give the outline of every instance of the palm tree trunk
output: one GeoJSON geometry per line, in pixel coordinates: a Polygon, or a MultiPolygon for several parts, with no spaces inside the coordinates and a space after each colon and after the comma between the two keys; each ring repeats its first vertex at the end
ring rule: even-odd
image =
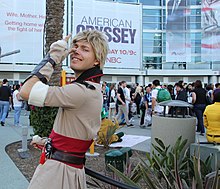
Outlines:
{"type": "MultiPolygon", "coordinates": [[[[63,28],[64,18],[63,19],[64,13],[64,0],[46,0],[46,11],[45,30],[45,42],[46,40],[45,47],[46,54],[49,50],[49,48],[52,43],[60,39],[62,39],[63,32],[63,28]]],[[[61,75],[62,65],[60,64],[54,68],[54,72],[50,80],[49,84],[54,86],[55,85],[60,85],[60,81],[61,75]]]]}
{"type": "MultiPolygon", "coordinates": [[[[64,0],[46,0],[46,12],[45,29],[44,27],[45,35],[45,54],[49,51],[50,45],[54,42],[60,39],[62,39],[64,18],[63,20],[64,12],[64,0]]],[[[52,129],[53,125],[57,112],[57,108],[46,107],[42,108],[36,107],[35,108],[31,110],[30,117],[30,122],[32,127],[33,125],[34,134],[35,134],[46,137],[49,136],[50,133],[52,129]]],[[[53,76],[52,74],[51,78],[49,82],[49,85],[55,86],[59,86],[60,84],[62,65],[60,64],[56,66],[55,65],[53,76]]]]}

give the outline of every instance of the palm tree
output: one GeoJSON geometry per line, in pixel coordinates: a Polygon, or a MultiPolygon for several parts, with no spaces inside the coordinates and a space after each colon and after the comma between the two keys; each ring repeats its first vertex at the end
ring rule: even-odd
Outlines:
{"type": "MultiPolygon", "coordinates": [[[[45,42],[46,40],[45,47],[46,54],[49,50],[49,48],[52,43],[60,39],[62,39],[63,33],[63,28],[64,18],[63,20],[64,12],[64,0],[46,0],[46,11],[45,30],[45,42]]],[[[50,80],[50,85],[60,85],[60,81],[62,66],[61,64],[60,64],[55,67],[54,72],[50,80]]]]}
{"type": "MultiPolygon", "coordinates": [[[[63,20],[64,12],[64,0],[46,0],[46,18],[44,27],[45,37],[45,55],[49,51],[50,45],[54,42],[60,39],[62,40],[64,19],[63,20]]],[[[33,127],[34,131],[34,134],[37,134],[41,136],[47,136],[50,134],[53,124],[57,112],[57,108],[51,108],[47,107],[41,108],[35,107],[35,108],[31,110],[30,123],[33,127]]],[[[55,66],[53,75],[52,76],[49,82],[49,85],[55,86],[59,86],[60,82],[62,66],[61,64],[55,66]]]]}

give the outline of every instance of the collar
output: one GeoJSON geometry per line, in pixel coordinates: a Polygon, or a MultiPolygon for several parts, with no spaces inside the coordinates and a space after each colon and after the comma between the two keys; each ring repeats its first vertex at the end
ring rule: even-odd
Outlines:
{"type": "Polygon", "coordinates": [[[103,77],[103,73],[102,70],[98,67],[100,66],[96,66],[94,67],[89,69],[83,72],[74,82],[83,83],[81,82],[89,81],[97,83],[100,83],[101,77],[102,75],[103,77]]]}

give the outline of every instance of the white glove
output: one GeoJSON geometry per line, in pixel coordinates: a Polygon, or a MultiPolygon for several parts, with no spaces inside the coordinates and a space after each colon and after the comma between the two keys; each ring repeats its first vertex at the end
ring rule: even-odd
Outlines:
{"type": "Polygon", "coordinates": [[[63,63],[61,62],[68,56],[69,52],[67,43],[72,34],[70,34],[68,35],[61,40],[59,40],[51,44],[49,53],[51,58],[55,61],[56,65],[57,64],[63,63]]]}
{"type": "Polygon", "coordinates": [[[32,145],[37,147],[37,145],[42,146],[44,146],[47,140],[48,139],[44,137],[44,138],[41,137],[37,135],[34,135],[32,139],[31,144],[32,145]]]}
{"type": "Polygon", "coordinates": [[[61,62],[67,57],[69,53],[68,48],[67,41],[63,39],[64,40],[59,40],[51,44],[49,52],[50,56],[55,62],[57,64],[63,63],[61,62]]]}

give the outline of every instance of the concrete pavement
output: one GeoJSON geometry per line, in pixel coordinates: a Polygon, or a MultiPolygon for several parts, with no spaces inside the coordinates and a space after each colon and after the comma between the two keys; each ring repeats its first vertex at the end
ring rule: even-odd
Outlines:
{"type": "MultiPolygon", "coordinates": [[[[5,147],[9,144],[21,140],[22,133],[20,132],[22,131],[21,127],[17,127],[13,126],[14,116],[13,112],[14,111],[10,112],[8,118],[6,119],[5,126],[0,126],[0,178],[0,189],[26,189],[28,185],[28,181],[27,180],[19,170],[10,158],[5,151],[5,147]]],[[[22,111],[22,114],[20,119],[22,125],[27,126],[29,121],[28,116],[24,116],[24,111],[22,111]]],[[[29,133],[28,135],[29,137],[32,132],[32,128],[30,126],[28,129],[29,133]]]]}
{"type": "MultiPolygon", "coordinates": [[[[140,118],[136,118],[138,117],[135,115],[133,121],[133,125],[135,125],[135,127],[127,128],[129,127],[124,127],[119,130],[120,131],[124,132],[125,134],[132,135],[146,136],[151,137],[151,127],[140,128],[139,124],[140,120],[140,118]]],[[[146,152],[150,152],[151,144],[151,138],[148,139],[138,144],[131,147],[132,149],[146,152]]],[[[195,141],[196,140],[201,142],[206,141],[206,137],[204,136],[199,135],[199,133],[196,133],[195,141]]]]}
{"type": "MultiPolygon", "coordinates": [[[[28,182],[10,158],[5,151],[5,147],[9,144],[18,141],[20,141],[22,137],[22,127],[17,127],[13,126],[14,117],[14,113],[12,110],[9,114],[8,118],[6,119],[6,123],[4,127],[0,126],[0,181],[0,189],[26,189],[28,185],[28,182]]],[[[150,137],[151,135],[151,127],[141,128],[139,126],[139,117],[138,119],[136,115],[133,120],[133,124],[136,126],[131,128],[125,127],[121,128],[120,131],[121,131],[128,135],[133,135],[146,136],[150,137]]],[[[132,149],[148,152],[150,151],[150,147],[151,139],[148,139],[134,146],[132,146],[132,149]]],[[[33,133],[32,127],[29,126],[29,119],[28,115],[24,115],[26,111],[22,110],[20,121],[21,125],[26,126],[28,126],[28,135],[29,139],[31,134],[33,133]]],[[[202,141],[206,141],[205,137],[196,134],[196,140],[202,141]]]]}

